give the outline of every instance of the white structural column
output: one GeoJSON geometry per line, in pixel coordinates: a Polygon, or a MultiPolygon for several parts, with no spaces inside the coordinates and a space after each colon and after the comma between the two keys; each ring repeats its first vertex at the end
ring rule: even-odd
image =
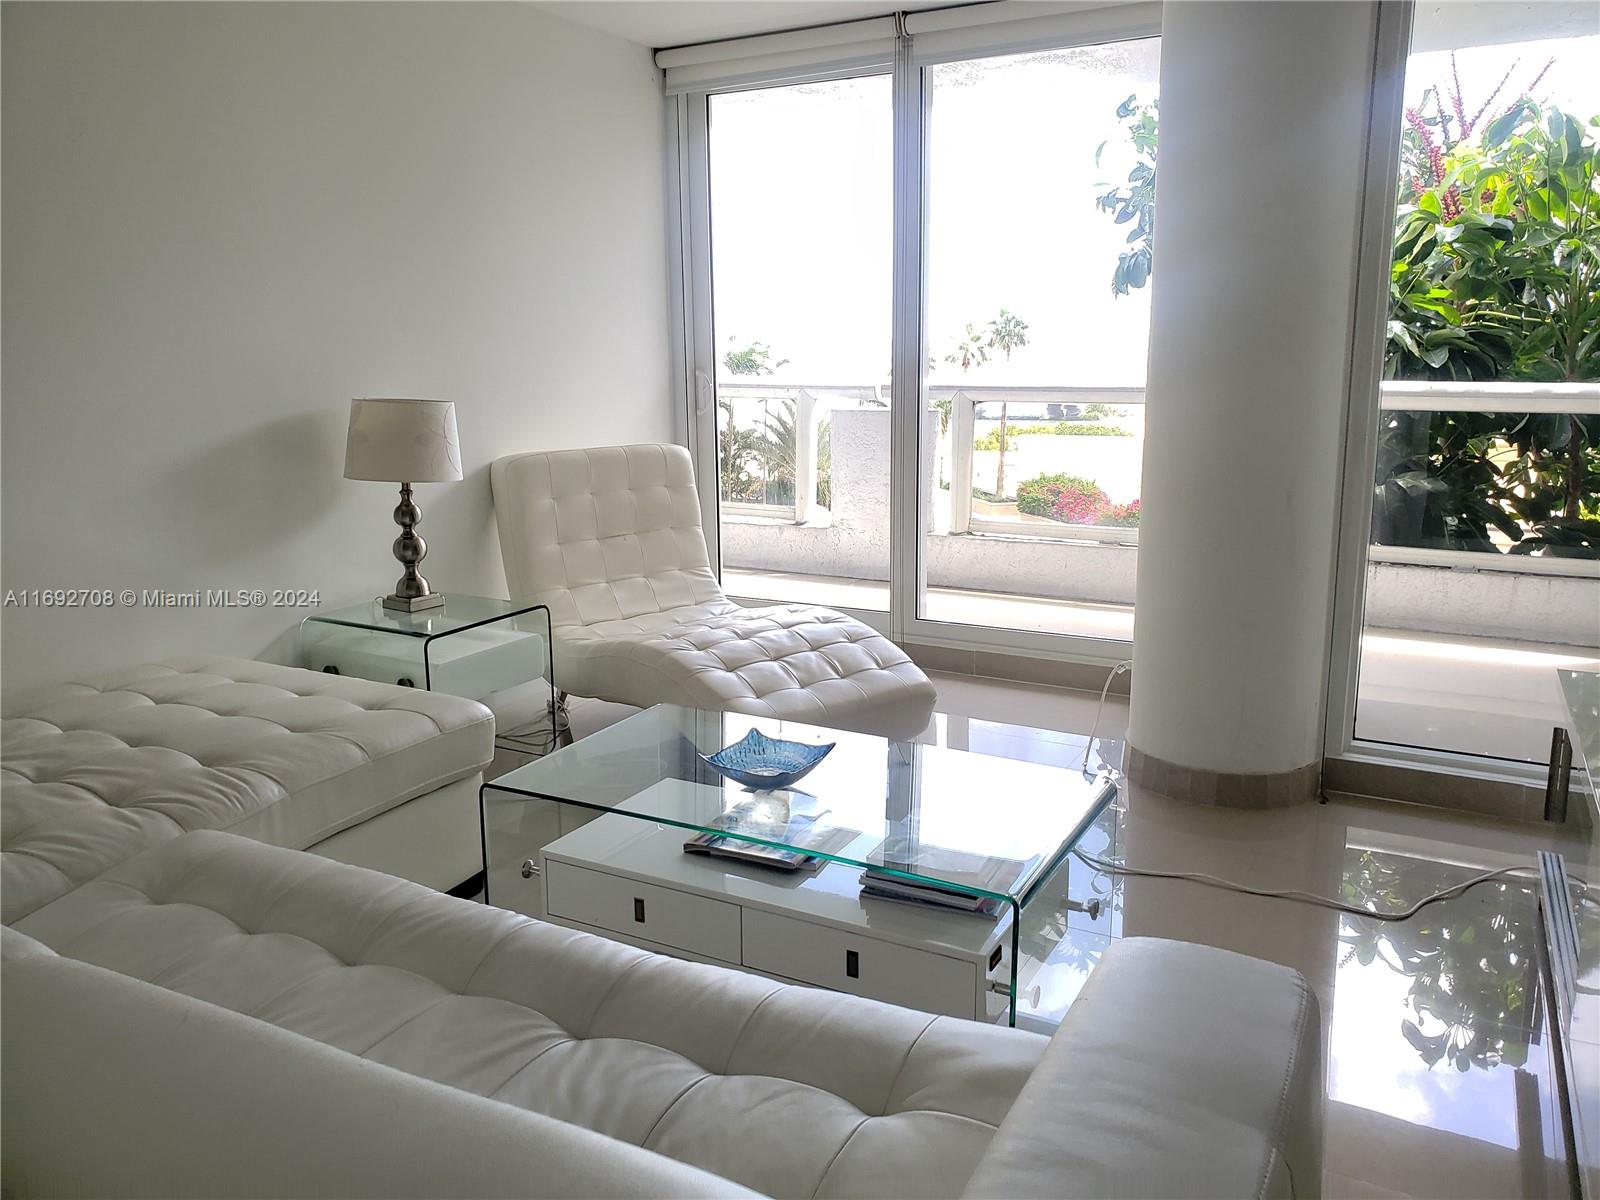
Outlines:
{"type": "Polygon", "coordinates": [[[1314,794],[1320,758],[1344,411],[1347,398],[1359,209],[1373,68],[1376,6],[1370,2],[1252,2],[1168,3],[1163,14],[1156,248],[1138,574],[1129,772],[1134,781],[1173,795],[1257,806],[1314,794]]]}

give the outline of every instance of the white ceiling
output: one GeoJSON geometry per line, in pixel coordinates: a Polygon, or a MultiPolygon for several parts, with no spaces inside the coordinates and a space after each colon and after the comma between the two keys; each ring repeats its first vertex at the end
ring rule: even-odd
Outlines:
{"type": "Polygon", "coordinates": [[[973,0],[924,0],[908,5],[890,0],[537,0],[536,7],[573,22],[656,49],[891,14],[899,9],[941,7],[973,0]]]}

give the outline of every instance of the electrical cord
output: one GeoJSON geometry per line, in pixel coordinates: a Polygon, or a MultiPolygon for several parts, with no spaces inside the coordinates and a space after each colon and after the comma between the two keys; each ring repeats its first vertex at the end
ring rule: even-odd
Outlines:
{"type": "Polygon", "coordinates": [[[1379,921],[1390,922],[1409,920],[1429,905],[1461,896],[1474,887],[1499,878],[1514,876],[1537,877],[1530,867],[1508,867],[1487,872],[1423,898],[1404,909],[1393,912],[1376,911],[1311,893],[1291,890],[1281,891],[1254,888],[1201,873],[1161,871],[1131,867],[1101,859],[1074,847],[1073,855],[1093,869],[1115,875],[1187,881],[1206,886],[1265,898],[1285,900],[1313,905],[1379,921]]]}
{"type": "Polygon", "coordinates": [[[1133,660],[1123,660],[1115,664],[1107,676],[1101,692],[1084,751],[1081,767],[1082,772],[1087,776],[1089,772],[1088,760],[1093,751],[1098,728],[1111,685],[1115,678],[1131,669],[1133,660]]]}
{"type": "MultiPolygon", "coordinates": [[[[1112,875],[1176,880],[1263,898],[1278,899],[1307,904],[1383,922],[1398,922],[1410,919],[1430,905],[1458,897],[1481,884],[1508,877],[1537,878],[1537,872],[1529,867],[1509,867],[1486,872],[1425,897],[1404,909],[1393,912],[1376,911],[1311,893],[1294,890],[1273,890],[1256,888],[1197,872],[1161,871],[1131,867],[1099,858],[1075,847],[1071,853],[1092,869],[1112,875]]],[[[1081,768],[1085,777],[1091,776],[1089,761],[1111,685],[1115,678],[1131,669],[1133,660],[1123,660],[1113,665],[1102,688],[1084,751],[1081,768]]],[[[1107,766],[1103,772],[1113,777],[1120,787],[1124,777],[1119,770],[1107,766]]],[[[1099,913],[1090,912],[1092,919],[1099,913]]]]}

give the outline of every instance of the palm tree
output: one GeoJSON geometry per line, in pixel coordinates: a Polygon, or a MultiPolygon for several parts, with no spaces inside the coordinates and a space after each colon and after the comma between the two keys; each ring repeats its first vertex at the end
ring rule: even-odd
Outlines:
{"type": "Polygon", "coordinates": [[[970,321],[965,327],[964,333],[954,342],[950,351],[944,357],[945,362],[959,366],[964,373],[973,367],[982,365],[988,360],[988,349],[992,342],[986,342],[985,334],[974,329],[970,321]]]}
{"type": "Polygon", "coordinates": [[[790,360],[780,359],[775,363],[771,361],[771,349],[765,342],[753,341],[741,348],[732,348],[737,346],[737,336],[731,336],[728,340],[731,348],[723,354],[723,367],[729,374],[737,376],[763,376],[773,374],[776,369],[787,365],[790,360]]]}
{"type": "Polygon", "coordinates": [[[719,477],[721,498],[730,501],[748,501],[759,483],[750,474],[751,461],[759,452],[759,436],[755,431],[738,428],[735,422],[734,406],[731,400],[721,399],[717,404],[724,417],[718,432],[719,450],[719,477]]]}
{"type": "MultiPolygon", "coordinates": [[[[776,409],[768,409],[764,419],[764,427],[757,433],[754,445],[766,468],[768,480],[781,484],[790,497],[794,497],[798,476],[798,432],[796,420],[796,401],[785,398],[776,409]]],[[[831,507],[831,423],[825,420],[818,423],[816,447],[817,485],[815,501],[824,507],[831,507]]]]}
{"type": "MultiPolygon", "coordinates": [[[[737,501],[751,500],[759,486],[764,493],[766,483],[754,479],[750,473],[751,461],[760,455],[761,431],[737,428],[733,400],[719,396],[717,403],[725,418],[718,433],[720,490],[723,499],[737,501]]],[[[731,376],[769,376],[790,361],[785,358],[772,363],[770,346],[756,339],[740,348],[735,334],[728,338],[729,347],[722,359],[722,368],[731,376]]]]}
{"type": "MultiPolygon", "coordinates": [[[[989,322],[987,346],[1002,351],[1008,362],[1013,350],[1028,345],[1027,322],[1001,307],[998,317],[989,322]]],[[[1005,491],[1005,458],[1007,446],[1007,428],[1008,404],[1002,399],[998,434],[999,452],[996,475],[995,494],[1003,502],[1005,491]]]]}

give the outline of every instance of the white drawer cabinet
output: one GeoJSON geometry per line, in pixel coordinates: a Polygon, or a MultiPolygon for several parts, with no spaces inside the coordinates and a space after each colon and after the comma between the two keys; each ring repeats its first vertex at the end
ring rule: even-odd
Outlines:
{"type": "Polygon", "coordinates": [[[742,967],[756,973],[876,999],[932,1013],[981,1020],[996,1018],[988,980],[1005,974],[1010,924],[860,897],[859,869],[833,864],[812,875],[790,876],[681,852],[685,832],[617,815],[605,815],[554,840],[543,849],[541,880],[548,919],[656,950],[742,967]]]}
{"type": "Polygon", "coordinates": [[[743,964],[753,970],[930,1012],[972,1018],[978,983],[976,965],[922,949],[902,946],[823,925],[746,907],[743,911],[743,964]]]}
{"type": "Polygon", "coordinates": [[[733,904],[642,881],[547,859],[544,871],[548,915],[592,926],[732,964],[741,963],[741,910],[733,904]]]}

